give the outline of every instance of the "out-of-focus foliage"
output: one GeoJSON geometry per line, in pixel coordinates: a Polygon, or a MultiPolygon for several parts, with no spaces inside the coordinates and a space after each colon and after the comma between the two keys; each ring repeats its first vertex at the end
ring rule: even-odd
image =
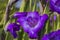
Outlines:
{"type": "Polygon", "coordinates": [[[8,2],[8,0],[0,0],[0,21],[2,20],[4,13],[5,15],[6,6],[8,2]]]}

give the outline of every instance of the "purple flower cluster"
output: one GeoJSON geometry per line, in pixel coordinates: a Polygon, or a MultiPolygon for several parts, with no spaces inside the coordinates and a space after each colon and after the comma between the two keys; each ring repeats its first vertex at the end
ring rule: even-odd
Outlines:
{"type": "Polygon", "coordinates": [[[49,15],[45,14],[41,16],[37,13],[39,12],[16,12],[14,15],[15,18],[17,18],[17,22],[20,23],[20,24],[24,30],[26,32],[27,32],[30,38],[37,38],[38,37],[37,34],[43,27],[48,18],[48,16],[49,15]]]}
{"type": "MultiPolygon", "coordinates": [[[[17,23],[10,23],[7,28],[7,32],[8,30],[13,36],[15,39],[17,36],[16,30],[17,31],[21,30],[20,29],[20,26],[22,26],[22,27],[25,33],[26,32],[28,34],[29,38],[33,39],[38,38],[38,32],[43,28],[45,24],[48,19],[48,15],[47,14],[39,15],[39,13],[37,12],[16,12],[13,16],[13,17],[18,19],[16,21],[17,23]],[[17,24],[18,22],[20,24],[17,24]]],[[[60,30],[56,31],[55,31],[45,35],[44,36],[42,39],[43,40],[60,40],[60,30]]],[[[50,0],[50,10],[54,12],[60,13],[60,0],[50,0]]],[[[56,20],[56,16],[54,16],[54,20],[56,20]]],[[[46,0],[46,1],[47,1],[48,0],[46,0]]]]}
{"type": "Polygon", "coordinates": [[[50,0],[50,10],[56,12],[60,14],[60,0],[50,0]]]}
{"type": "Polygon", "coordinates": [[[43,36],[42,40],[60,40],[60,30],[56,31],[54,31],[50,33],[43,36]]]}
{"type": "Polygon", "coordinates": [[[14,23],[10,24],[9,25],[7,29],[14,37],[15,38],[17,36],[16,31],[19,31],[20,28],[18,27],[21,25],[25,33],[26,32],[28,34],[29,38],[32,38],[33,39],[38,37],[38,35],[37,35],[39,31],[43,28],[45,24],[48,19],[48,15],[47,14],[43,14],[42,16],[38,14],[40,13],[37,12],[17,12],[13,15],[15,19],[16,18],[18,19],[16,20],[20,25],[14,23]]]}

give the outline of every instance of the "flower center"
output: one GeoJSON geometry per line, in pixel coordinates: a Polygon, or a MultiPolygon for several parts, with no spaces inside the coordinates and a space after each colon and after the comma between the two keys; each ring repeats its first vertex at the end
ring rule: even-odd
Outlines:
{"type": "Polygon", "coordinates": [[[56,5],[59,7],[60,7],[60,0],[57,0],[55,4],[56,5]]]}
{"type": "Polygon", "coordinates": [[[60,35],[56,35],[58,36],[55,36],[49,40],[60,40],[60,35]]]}
{"type": "Polygon", "coordinates": [[[37,25],[38,19],[36,18],[28,17],[27,22],[27,24],[31,27],[35,27],[36,23],[37,25]]]}

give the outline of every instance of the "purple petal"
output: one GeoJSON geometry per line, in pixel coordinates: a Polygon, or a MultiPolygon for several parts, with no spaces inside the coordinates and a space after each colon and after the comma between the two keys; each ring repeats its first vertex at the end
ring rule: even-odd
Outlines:
{"type": "Polygon", "coordinates": [[[19,31],[20,27],[21,26],[15,23],[12,23],[8,25],[7,30],[9,30],[9,31],[13,29],[15,31],[19,31]]]}
{"type": "Polygon", "coordinates": [[[50,0],[50,10],[56,12],[60,13],[60,0],[50,0]]]}
{"type": "Polygon", "coordinates": [[[44,39],[43,37],[42,40],[50,40],[47,35],[44,35],[44,39]]]}
{"type": "Polygon", "coordinates": [[[60,30],[56,31],[54,31],[48,34],[45,34],[42,38],[42,40],[60,40],[60,30]]]}
{"type": "Polygon", "coordinates": [[[55,16],[54,14],[54,20],[58,19],[57,18],[56,14],[55,16]]]}
{"type": "Polygon", "coordinates": [[[16,18],[20,18],[22,16],[26,16],[27,14],[27,12],[16,12],[13,17],[16,18]]]}
{"type": "Polygon", "coordinates": [[[27,22],[25,17],[22,17],[18,19],[17,22],[20,23],[21,26],[23,27],[24,31],[28,33],[28,32],[30,28],[28,24],[27,26],[27,22]]]}
{"type": "Polygon", "coordinates": [[[38,12],[28,12],[27,17],[28,19],[28,17],[37,18],[35,17],[39,18],[39,16],[38,12]]]}
{"type": "Polygon", "coordinates": [[[7,31],[9,31],[13,36],[15,39],[17,36],[16,31],[19,31],[20,29],[20,25],[19,25],[15,23],[10,23],[7,27],[7,31]]]}
{"type": "Polygon", "coordinates": [[[32,31],[30,31],[29,34],[28,34],[30,39],[34,39],[38,38],[37,34],[32,31]]]}
{"type": "Polygon", "coordinates": [[[37,32],[43,28],[45,24],[45,23],[48,19],[48,15],[46,14],[44,14],[41,18],[40,20],[39,18],[39,21],[37,25],[32,29],[33,31],[37,32]]]}
{"type": "Polygon", "coordinates": [[[17,38],[18,35],[17,34],[15,31],[11,30],[10,32],[14,38],[17,38]]]}

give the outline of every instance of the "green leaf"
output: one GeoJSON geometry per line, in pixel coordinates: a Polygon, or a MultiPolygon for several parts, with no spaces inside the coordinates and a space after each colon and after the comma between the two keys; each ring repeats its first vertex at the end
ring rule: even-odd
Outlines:
{"type": "Polygon", "coordinates": [[[18,34],[18,40],[22,40],[24,32],[23,29],[19,31],[18,34]]]}

